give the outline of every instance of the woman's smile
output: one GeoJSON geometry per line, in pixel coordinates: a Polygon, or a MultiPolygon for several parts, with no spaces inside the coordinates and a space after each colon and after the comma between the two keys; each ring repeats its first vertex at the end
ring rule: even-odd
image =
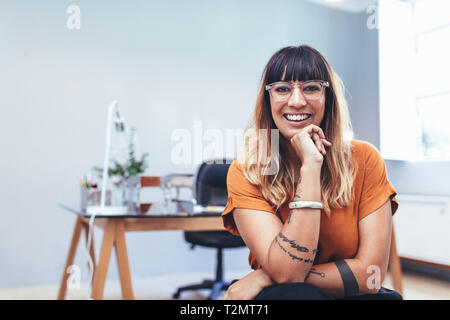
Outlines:
{"type": "Polygon", "coordinates": [[[283,116],[287,122],[291,125],[295,127],[303,126],[310,123],[312,121],[308,121],[312,116],[312,114],[306,113],[284,113],[283,116]]]}

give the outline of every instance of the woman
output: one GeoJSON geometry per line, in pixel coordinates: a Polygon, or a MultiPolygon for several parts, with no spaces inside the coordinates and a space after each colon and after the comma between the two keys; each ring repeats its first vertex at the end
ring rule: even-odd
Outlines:
{"type": "Polygon", "coordinates": [[[246,147],[244,156],[233,162],[227,175],[228,202],[222,216],[228,231],[243,238],[250,251],[249,262],[254,271],[230,286],[223,299],[282,299],[401,298],[399,293],[380,287],[387,270],[392,226],[392,216],[397,209],[396,191],[387,179],[385,165],[376,148],[369,143],[345,138],[351,127],[342,82],[321,54],[310,46],[285,47],[272,56],[264,70],[253,119],[249,127],[260,134],[246,147]],[[273,128],[279,131],[279,141],[273,141],[273,128]]]}

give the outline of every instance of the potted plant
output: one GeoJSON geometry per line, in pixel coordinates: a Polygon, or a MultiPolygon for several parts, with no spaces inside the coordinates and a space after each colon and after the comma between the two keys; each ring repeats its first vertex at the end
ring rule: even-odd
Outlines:
{"type": "MultiPolygon", "coordinates": [[[[135,138],[135,129],[132,127],[130,135],[130,140],[128,148],[128,158],[125,163],[121,163],[113,158],[113,167],[108,168],[108,176],[116,178],[112,179],[114,186],[120,190],[122,199],[125,205],[133,206],[135,209],[138,205],[139,200],[140,174],[144,173],[147,167],[147,161],[148,153],[144,153],[139,160],[136,158],[135,151],[134,136],[135,138]]],[[[102,177],[103,168],[97,167],[92,168],[102,177]]]]}

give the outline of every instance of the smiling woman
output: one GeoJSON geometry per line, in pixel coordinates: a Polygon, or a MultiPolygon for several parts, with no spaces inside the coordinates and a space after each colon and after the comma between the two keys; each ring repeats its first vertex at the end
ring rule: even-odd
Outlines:
{"type": "Polygon", "coordinates": [[[392,226],[392,215],[397,209],[396,191],[387,178],[384,162],[376,148],[366,142],[346,139],[346,134],[351,127],[342,81],[320,53],[309,45],[283,48],[274,54],[264,70],[251,128],[267,134],[274,130],[279,130],[279,150],[273,152],[270,137],[261,136],[249,143],[246,154],[231,165],[227,176],[228,202],[223,214],[224,224],[228,231],[243,238],[250,251],[249,262],[254,271],[229,287],[224,299],[329,299],[340,298],[371,299],[402,298],[396,292],[377,286],[368,285],[373,269],[379,270],[376,283],[382,283],[387,270],[392,226]],[[268,165],[277,167],[273,174],[266,174],[264,167],[268,165]]]}
{"type": "Polygon", "coordinates": [[[260,157],[258,146],[263,144],[257,140],[254,145],[249,147],[246,157],[241,161],[246,175],[252,183],[261,186],[261,191],[266,199],[277,209],[290,198],[294,195],[299,176],[299,169],[301,165],[290,140],[306,126],[311,125],[321,128],[326,139],[332,142],[334,147],[325,152],[325,147],[329,147],[328,143],[318,139],[318,133],[311,135],[321,155],[327,154],[321,175],[322,197],[325,212],[329,213],[330,205],[339,206],[348,204],[351,198],[351,189],[355,172],[354,164],[351,160],[351,142],[345,139],[345,133],[351,131],[351,127],[347,104],[344,97],[344,87],[339,77],[320,53],[309,46],[285,47],[275,53],[269,61],[263,73],[262,81],[251,126],[258,130],[266,129],[267,136],[263,137],[268,143],[267,149],[271,151],[269,129],[278,129],[280,133],[279,152],[270,156],[270,161],[278,167],[277,173],[273,175],[263,175],[259,174],[268,160],[254,159],[260,157]]]}

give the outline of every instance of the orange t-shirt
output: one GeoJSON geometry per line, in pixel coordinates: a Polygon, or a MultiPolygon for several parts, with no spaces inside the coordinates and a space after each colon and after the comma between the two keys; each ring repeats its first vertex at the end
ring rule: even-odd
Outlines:
{"type": "MultiPolygon", "coordinates": [[[[321,217],[318,250],[314,264],[320,264],[337,260],[353,258],[357,253],[359,242],[358,222],[377,209],[389,198],[391,199],[392,213],[394,214],[398,207],[398,202],[395,198],[397,193],[387,177],[385,164],[377,149],[368,142],[352,140],[352,151],[353,159],[358,166],[353,188],[355,197],[346,207],[331,210],[329,218],[322,209],[321,217]]],[[[232,213],[235,208],[241,208],[265,211],[278,216],[284,224],[289,214],[288,202],[284,204],[276,212],[272,207],[263,197],[259,187],[252,184],[246,179],[238,162],[235,160],[230,166],[227,177],[228,201],[222,215],[225,228],[232,234],[239,235],[239,232],[235,224],[232,213]]],[[[253,269],[257,269],[261,266],[250,251],[249,260],[250,265],[253,269]]]]}

